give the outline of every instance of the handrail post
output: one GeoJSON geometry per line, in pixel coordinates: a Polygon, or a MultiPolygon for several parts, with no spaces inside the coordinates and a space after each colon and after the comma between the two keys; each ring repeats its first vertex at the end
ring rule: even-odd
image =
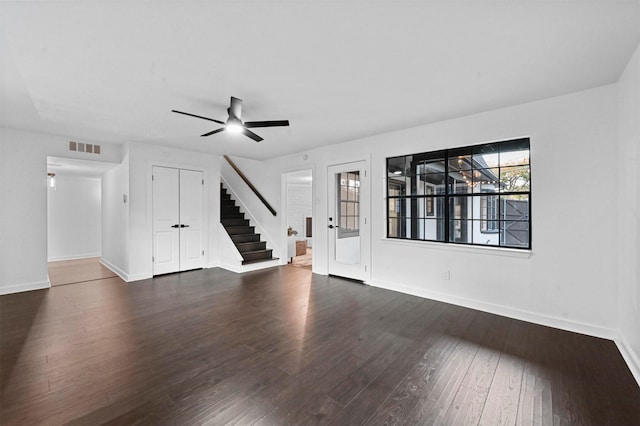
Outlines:
{"type": "Polygon", "coordinates": [[[273,208],[249,180],[244,174],[236,165],[227,155],[222,155],[230,165],[255,194],[261,201],[265,206],[274,216],[278,216],[276,212],[273,208]]]}

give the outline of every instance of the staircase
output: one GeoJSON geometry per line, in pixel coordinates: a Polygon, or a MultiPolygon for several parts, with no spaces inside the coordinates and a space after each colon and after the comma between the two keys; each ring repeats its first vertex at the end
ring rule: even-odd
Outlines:
{"type": "Polygon", "coordinates": [[[255,227],[250,225],[250,221],[244,217],[244,213],[241,213],[239,208],[221,183],[221,222],[231,239],[243,258],[242,265],[274,260],[278,260],[272,256],[272,249],[266,249],[266,242],[260,240],[260,234],[255,233],[255,227]]]}

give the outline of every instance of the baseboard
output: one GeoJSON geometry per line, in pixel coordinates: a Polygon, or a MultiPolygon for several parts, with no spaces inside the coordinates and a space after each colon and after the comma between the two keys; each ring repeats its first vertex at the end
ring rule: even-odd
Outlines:
{"type": "Polygon", "coordinates": [[[463,298],[433,291],[392,283],[376,281],[369,281],[364,284],[404,293],[478,310],[515,319],[596,337],[614,340],[618,335],[616,330],[591,324],[541,314],[488,303],[471,299],[463,298]]]}
{"type": "Polygon", "coordinates": [[[98,253],[78,254],[79,255],[58,256],[50,257],[48,258],[48,262],[62,261],[69,260],[74,260],[90,258],[100,257],[101,253],[99,251],[98,253]]]}
{"type": "Polygon", "coordinates": [[[47,289],[51,287],[49,280],[44,281],[29,283],[7,286],[0,287],[0,295],[3,295],[29,291],[47,289]]]}
{"type": "Polygon", "coordinates": [[[280,260],[273,260],[245,265],[234,265],[226,263],[219,264],[219,267],[226,270],[237,273],[249,272],[273,267],[280,266],[280,260]]]}
{"type": "Polygon", "coordinates": [[[635,379],[639,387],[640,385],[640,356],[633,350],[631,346],[627,344],[625,339],[621,336],[618,336],[614,341],[627,365],[635,379]]]}
{"type": "Polygon", "coordinates": [[[129,278],[127,274],[109,261],[101,257],[100,262],[101,264],[116,274],[122,279],[126,282],[129,282],[129,278]]]}

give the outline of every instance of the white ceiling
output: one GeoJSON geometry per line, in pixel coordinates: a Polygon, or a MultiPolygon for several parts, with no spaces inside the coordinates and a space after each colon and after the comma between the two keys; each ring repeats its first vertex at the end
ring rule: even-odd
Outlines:
{"type": "Polygon", "coordinates": [[[73,139],[109,142],[141,141],[205,152],[263,159],[413,126],[568,93],[615,82],[640,41],[640,1],[630,1],[480,1],[468,2],[434,1],[131,1],[2,1],[0,5],[2,81],[0,125],[68,136],[73,139]],[[202,139],[198,135],[217,128],[217,124],[169,112],[172,108],[224,120],[230,95],[244,99],[243,119],[248,121],[290,119],[291,127],[255,129],[265,140],[258,144],[240,135],[219,134],[202,139]]]}

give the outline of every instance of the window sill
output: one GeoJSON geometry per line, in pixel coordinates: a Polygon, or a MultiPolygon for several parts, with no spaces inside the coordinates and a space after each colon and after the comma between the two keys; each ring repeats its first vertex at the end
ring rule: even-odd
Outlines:
{"type": "Polygon", "coordinates": [[[427,241],[411,240],[388,238],[382,238],[381,241],[385,244],[411,246],[409,247],[424,248],[451,251],[455,252],[474,253],[488,255],[526,259],[531,258],[532,250],[514,249],[501,247],[481,246],[477,246],[449,243],[444,243],[427,241]]]}

